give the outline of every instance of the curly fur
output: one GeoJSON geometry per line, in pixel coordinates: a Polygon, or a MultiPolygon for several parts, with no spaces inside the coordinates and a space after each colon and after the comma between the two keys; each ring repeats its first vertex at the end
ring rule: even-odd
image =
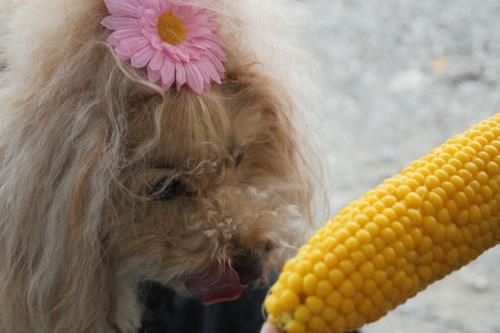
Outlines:
{"type": "Polygon", "coordinates": [[[228,60],[226,79],[202,97],[185,90],[164,92],[147,82],[142,73],[119,61],[104,40],[108,32],[98,23],[107,14],[102,0],[0,0],[2,15],[9,16],[8,25],[3,27],[1,61],[8,68],[3,72],[0,108],[0,333],[137,332],[142,310],[136,294],[139,281],[152,280],[182,290],[178,279],[186,274],[202,271],[213,260],[229,262],[242,251],[251,251],[263,257],[266,272],[281,265],[288,251],[298,244],[313,219],[312,204],[314,176],[312,158],[303,124],[304,115],[309,112],[301,96],[307,88],[307,80],[295,80],[296,67],[290,62],[299,56],[276,32],[279,28],[268,13],[284,14],[284,7],[269,4],[269,0],[207,0],[199,3],[219,11],[228,60]],[[158,202],[150,195],[155,183],[164,179],[166,186],[175,179],[184,182],[195,195],[158,202]],[[235,156],[243,157],[241,164],[235,163],[235,156]]]}

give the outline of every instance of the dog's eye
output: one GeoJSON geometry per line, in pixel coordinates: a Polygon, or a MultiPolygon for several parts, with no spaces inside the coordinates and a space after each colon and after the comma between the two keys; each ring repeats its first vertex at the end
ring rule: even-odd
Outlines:
{"type": "Polygon", "coordinates": [[[245,154],[240,152],[236,154],[234,158],[234,166],[237,167],[240,165],[243,160],[244,156],[244,155],[245,154]]]}
{"type": "Polygon", "coordinates": [[[188,188],[188,187],[182,180],[174,178],[175,179],[163,179],[155,184],[151,188],[150,196],[156,201],[165,201],[180,197],[188,198],[192,197],[196,194],[188,188]]]}
{"type": "Polygon", "coordinates": [[[275,244],[273,242],[269,241],[265,244],[264,249],[264,251],[268,253],[268,252],[272,252],[275,248],[275,244]]]}

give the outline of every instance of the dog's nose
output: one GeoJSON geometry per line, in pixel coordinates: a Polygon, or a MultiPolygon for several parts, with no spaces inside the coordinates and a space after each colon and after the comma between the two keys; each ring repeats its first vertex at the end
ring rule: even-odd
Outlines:
{"type": "Polygon", "coordinates": [[[239,274],[240,281],[243,285],[247,285],[255,281],[260,278],[263,272],[263,266],[262,261],[260,256],[253,254],[249,253],[245,253],[234,258],[233,263],[233,267],[235,271],[239,274]]]}

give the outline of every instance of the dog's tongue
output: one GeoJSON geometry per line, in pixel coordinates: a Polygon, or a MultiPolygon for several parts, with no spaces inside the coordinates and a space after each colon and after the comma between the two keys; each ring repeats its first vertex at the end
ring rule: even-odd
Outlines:
{"type": "Polygon", "coordinates": [[[246,287],[240,282],[238,273],[228,264],[222,266],[214,262],[206,271],[200,274],[192,275],[189,276],[184,279],[185,286],[190,293],[201,298],[203,304],[207,305],[238,299],[246,287]]]}

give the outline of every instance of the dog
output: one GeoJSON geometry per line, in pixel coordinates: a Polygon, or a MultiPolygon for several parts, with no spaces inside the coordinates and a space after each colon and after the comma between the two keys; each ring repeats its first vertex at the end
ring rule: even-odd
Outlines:
{"type": "MultiPolygon", "coordinates": [[[[307,97],[310,86],[306,76],[299,71],[301,54],[292,44],[275,15],[287,17],[290,5],[267,0],[199,0],[196,4],[217,14],[218,32],[225,54],[223,79],[198,95],[185,86],[167,89],[149,80],[145,71],[132,66],[120,56],[109,42],[110,31],[100,23],[110,14],[104,0],[1,0],[3,21],[1,32],[2,85],[0,108],[0,333],[7,333],[133,333],[139,329],[143,308],[137,294],[138,285],[147,280],[172,288],[184,295],[200,297],[207,304],[236,298],[245,286],[264,281],[303,242],[315,219],[315,193],[318,186],[317,162],[305,122],[313,110],[308,107],[307,97]]],[[[196,0],[176,0],[187,4],[196,0]]]]}

